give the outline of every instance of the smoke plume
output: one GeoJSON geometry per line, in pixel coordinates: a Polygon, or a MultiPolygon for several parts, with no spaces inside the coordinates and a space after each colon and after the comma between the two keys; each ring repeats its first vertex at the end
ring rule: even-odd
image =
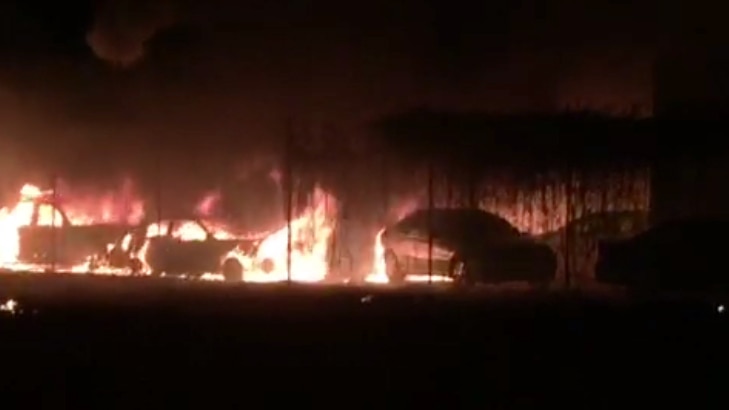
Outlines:
{"type": "Polygon", "coordinates": [[[145,53],[145,44],[154,37],[156,33],[179,22],[180,14],[175,6],[169,1],[123,0],[106,0],[101,3],[96,11],[95,19],[87,35],[87,43],[99,58],[113,65],[125,68],[130,66],[141,60],[145,53]]]}

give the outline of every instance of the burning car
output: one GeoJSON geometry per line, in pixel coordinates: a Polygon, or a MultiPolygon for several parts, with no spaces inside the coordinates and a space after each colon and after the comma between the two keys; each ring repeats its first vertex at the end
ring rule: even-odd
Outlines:
{"type": "Polygon", "coordinates": [[[556,274],[556,256],[548,246],[537,242],[498,216],[481,210],[461,209],[421,209],[415,211],[396,223],[384,229],[380,236],[384,254],[385,269],[389,282],[399,283],[411,275],[422,275],[432,268],[432,275],[450,278],[458,282],[490,282],[527,281],[546,284],[552,281],[556,274]]]}
{"type": "Polygon", "coordinates": [[[193,219],[171,219],[143,225],[130,230],[118,240],[109,252],[108,259],[110,265],[119,268],[127,268],[133,273],[142,273],[156,276],[163,275],[188,275],[194,277],[200,277],[205,274],[219,273],[228,281],[243,281],[246,271],[253,270],[267,272],[273,271],[273,260],[267,259],[258,262],[254,256],[261,239],[236,236],[222,229],[213,229],[213,222],[193,219]]]}
{"type": "Polygon", "coordinates": [[[21,199],[10,212],[3,215],[0,231],[3,246],[2,261],[4,266],[22,266],[27,270],[33,267],[52,266],[59,270],[80,267],[92,271],[106,252],[108,243],[111,243],[128,229],[128,225],[108,223],[74,224],[61,206],[61,201],[50,192],[41,190],[28,184],[21,192],[21,199]]]}

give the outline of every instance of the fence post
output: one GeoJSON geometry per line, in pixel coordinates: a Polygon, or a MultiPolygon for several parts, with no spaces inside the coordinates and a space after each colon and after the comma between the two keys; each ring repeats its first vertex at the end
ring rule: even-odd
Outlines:
{"type": "Polygon", "coordinates": [[[434,180],[433,159],[429,157],[428,164],[428,174],[427,176],[428,180],[427,184],[428,194],[428,285],[432,284],[433,264],[433,227],[434,191],[434,180]]]}
{"type": "Polygon", "coordinates": [[[287,277],[287,282],[290,286],[292,282],[292,260],[291,256],[292,252],[292,233],[293,195],[293,185],[292,180],[293,176],[292,163],[292,147],[293,131],[291,122],[289,119],[287,126],[285,137],[284,158],[285,175],[284,176],[285,191],[287,231],[287,253],[286,257],[287,277]]]}
{"type": "Polygon", "coordinates": [[[155,160],[155,172],[156,176],[155,181],[155,206],[157,225],[157,235],[161,235],[162,210],[162,187],[163,183],[162,178],[162,168],[161,153],[158,148],[157,153],[155,160]]]}
{"type": "Polygon", "coordinates": [[[571,169],[568,174],[565,195],[566,193],[565,201],[566,207],[564,239],[564,262],[565,286],[567,289],[571,289],[572,263],[572,254],[571,249],[572,245],[571,230],[569,225],[572,220],[573,212],[573,201],[575,177],[573,172],[571,169]]]}
{"type": "Polygon", "coordinates": [[[51,240],[51,272],[55,273],[57,268],[58,246],[58,240],[56,214],[57,213],[58,199],[57,195],[58,181],[57,175],[54,173],[52,176],[52,182],[51,180],[52,188],[52,203],[50,207],[52,215],[51,216],[51,233],[52,231],[51,240]]]}

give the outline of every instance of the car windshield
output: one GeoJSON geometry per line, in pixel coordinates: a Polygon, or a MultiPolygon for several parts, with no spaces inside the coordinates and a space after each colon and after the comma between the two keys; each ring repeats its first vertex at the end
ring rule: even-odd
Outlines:
{"type": "Polygon", "coordinates": [[[674,242],[712,240],[717,232],[721,232],[729,226],[728,221],[720,220],[699,219],[695,220],[680,220],[667,222],[659,225],[639,235],[636,239],[641,242],[674,242]]]}

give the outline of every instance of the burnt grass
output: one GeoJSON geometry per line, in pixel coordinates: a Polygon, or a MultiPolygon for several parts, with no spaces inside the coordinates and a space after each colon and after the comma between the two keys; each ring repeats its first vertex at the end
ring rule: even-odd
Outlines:
{"type": "Polygon", "coordinates": [[[411,406],[458,406],[481,403],[503,408],[574,404],[585,407],[614,408],[643,399],[652,404],[689,398],[691,404],[711,403],[723,396],[729,321],[716,308],[721,299],[685,298],[638,298],[610,292],[465,290],[420,286],[401,288],[350,286],[261,285],[210,283],[164,279],[5,274],[0,277],[0,303],[11,297],[19,303],[15,314],[0,311],[0,391],[22,400],[26,408],[67,408],[85,404],[102,408],[145,408],[233,403],[238,406],[299,405],[312,402],[342,405],[386,404],[385,399],[406,398],[411,406]]]}

